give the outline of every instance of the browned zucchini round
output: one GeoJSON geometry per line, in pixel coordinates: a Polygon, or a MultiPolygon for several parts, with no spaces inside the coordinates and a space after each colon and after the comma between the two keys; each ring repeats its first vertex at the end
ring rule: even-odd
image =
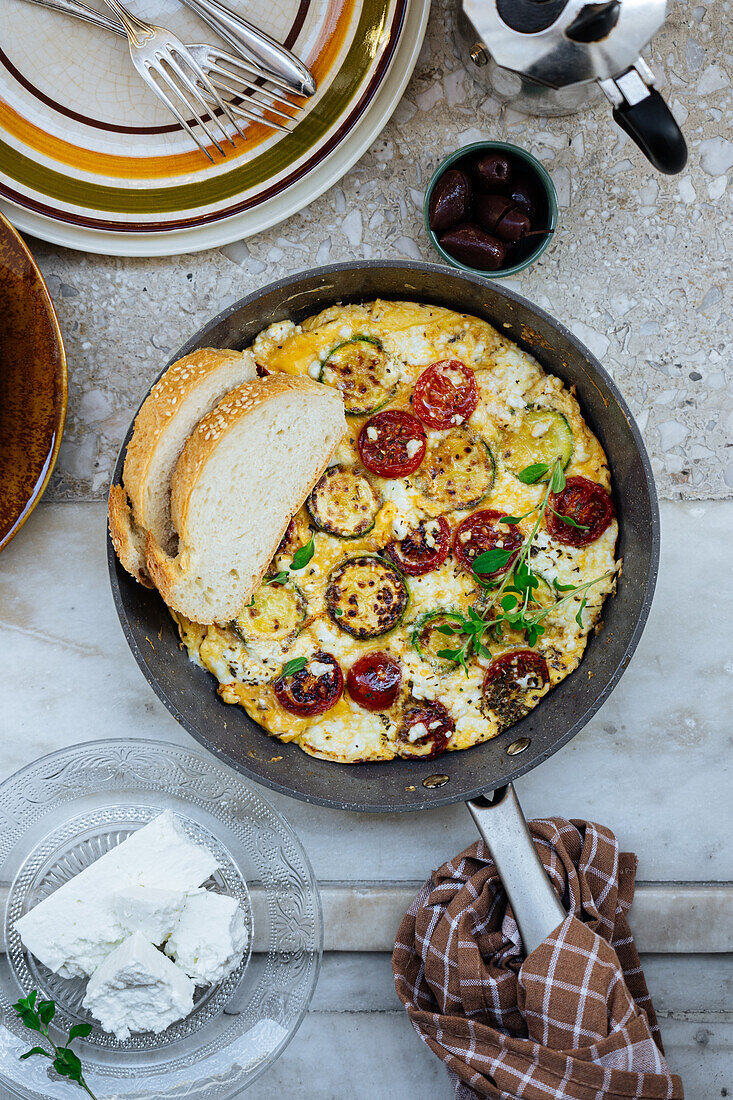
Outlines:
{"type": "Polygon", "coordinates": [[[486,441],[469,428],[462,427],[450,431],[429,443],[426,453],[415,481],[430,507],[440,512],[476,507],[488,494],[494,485],[495,467],[493,456],[486,441]]]}
{"type": "Polygon", "coordinates": [[[372,555],[362,555],[350,559],[337,566],[330,574],[325,596],[326,607],[331,618],[340,629],[358,639],[375,638],[391,630],[401,621],[409,601],[409,591],[404,578],[398,569],[390,563],[372,555]]]}
{"type": "Polygon", "coordinates": [[[338,465],[328,468],[305,502],[315,525],[329,534],[343,538],[355,538],[363,535],[373,528],[381,504],[378,495],[365,474],[348,467],[338,465]]]}
{"type": "Polygon", "coordinates": [[[337,344],[331,351],[321,367],[319,381],[337,388],[343,396],[346,414],[355,415],[370,414],[383,407],[395,393],[397,382],[396,371],[390,363],[380,341],[368,335],[356,335],[350,339],[337,344]]]}

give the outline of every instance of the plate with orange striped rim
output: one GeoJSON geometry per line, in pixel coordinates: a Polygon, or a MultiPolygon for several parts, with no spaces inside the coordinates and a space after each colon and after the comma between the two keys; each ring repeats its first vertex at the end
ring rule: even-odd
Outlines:
{"type": "MultiPolygon", "coordinates": [[[[250,235],[302,208],[349,168],[391,114],[413,68],[424,32],[430,0],[245,0],[230,0],[231,6],[293,48],[313,70],[319,87],[290,135],[281,135],[252,124],[227,160],[210,165],[140,81],[130,63],[125,43],[108,33],[18,0],[4,0],[4,32],[0,48],[0,205],[16,225],[39,236],[90,251],[138,255],[169,254],[211,247],[250,235]]],[[[169,28],[185,41],[212,40],[212,32],[174,0],[136,0],[136,12],[169,28]]]]}

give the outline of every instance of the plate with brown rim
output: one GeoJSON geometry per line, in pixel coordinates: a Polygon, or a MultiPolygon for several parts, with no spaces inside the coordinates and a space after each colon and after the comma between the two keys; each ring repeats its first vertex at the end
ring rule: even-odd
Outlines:
{"type": "Polygon", "coordinates": [[[55,310],[44,280],[23,240],[0,214],[0,550],[10,541],[27,519],[45,490],[57,459],[65,420],[67,400],[67,373],[64,346],[55,310]]]}
{"type": "MultiPolygon", "coordinates": [[[[103,31],[50,11],[29,8],[22,0],[6,0],[9,32],[0,45],[0,208],[20,228],[61,244],[107,254],[154,255],[183,253],[242,239],[300,210],[344,174],[371,143],[390,117],[416,62],[429,11],[429,0],[275,0],[228,0],[254,22],[290,45],[315,73],[319,89],[288,136],[252,124],[227,160],[209,164],[140,82],[130,63],[125,44],[103,31]]],[[[212,35],[190,11],[167,0],[134,0],[137,13],[169,27],[185,41],[210,40],[212,35]]]]}

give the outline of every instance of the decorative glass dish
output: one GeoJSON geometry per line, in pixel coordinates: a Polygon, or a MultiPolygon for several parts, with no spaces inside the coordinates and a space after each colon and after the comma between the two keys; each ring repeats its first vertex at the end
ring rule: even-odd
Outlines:
{"type": "Polygon", "coordinates": [[[207,754],[168,743],[138,740],[110,740],[81,744],[44,757],[0,785],[0,882],[7,891],[0,962],[0,1081],[13,1095],[29,1100],[68,1100],[81,1090],[56,1074],[45,1058],[19,1059],[34,1042],[34,1035],[21,1024],[11,1004],[35,988],[41,998],[55,1000],[57,1013],[50,1031],[65,1035],[74,1023],[92,1023],[90,1037],[74,1042],[88,1086],[99,1100],[226,1100],[240,1093],[276,1059],[300,1026],[315,988],[322,950],[322,917],[317,885],[305,852],[288,824],[253,786],[207,754]],[[250,931],[250,952],[237,970],[216,986],[198,988],[192,1013],[160,1034],[137,1033],[122,1043],[104,1031],[82,1006],[86,982],[60,978],[23,949],[13,924],[22,914],[115,845],[167,808],[175,814],[190,837],[213,851],[221,867],[209,888],[238,897],[250,931]]]}

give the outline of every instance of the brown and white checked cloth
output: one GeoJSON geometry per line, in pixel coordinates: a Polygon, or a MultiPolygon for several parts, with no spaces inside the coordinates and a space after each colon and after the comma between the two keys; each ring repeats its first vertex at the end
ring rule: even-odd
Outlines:
{"type": "Polygon", "coordinates": [[[481,840],[441,867],[423,887],[400,925],[393,956],[396,989],[418,1034],[446,1064],[456,1089],[456,1100],[474,1100],[475,1096],[527,1100],[683,1100],[682,1081],[667,1069],[657,1022],[626,915],[632,901],[637,861],[633,854],[619,854],[615,835],[602,826],[583,821],[544,819],[529,823],[533,839],[569,917],[525,960],[519,933],[496,870],[481,840]]]}

